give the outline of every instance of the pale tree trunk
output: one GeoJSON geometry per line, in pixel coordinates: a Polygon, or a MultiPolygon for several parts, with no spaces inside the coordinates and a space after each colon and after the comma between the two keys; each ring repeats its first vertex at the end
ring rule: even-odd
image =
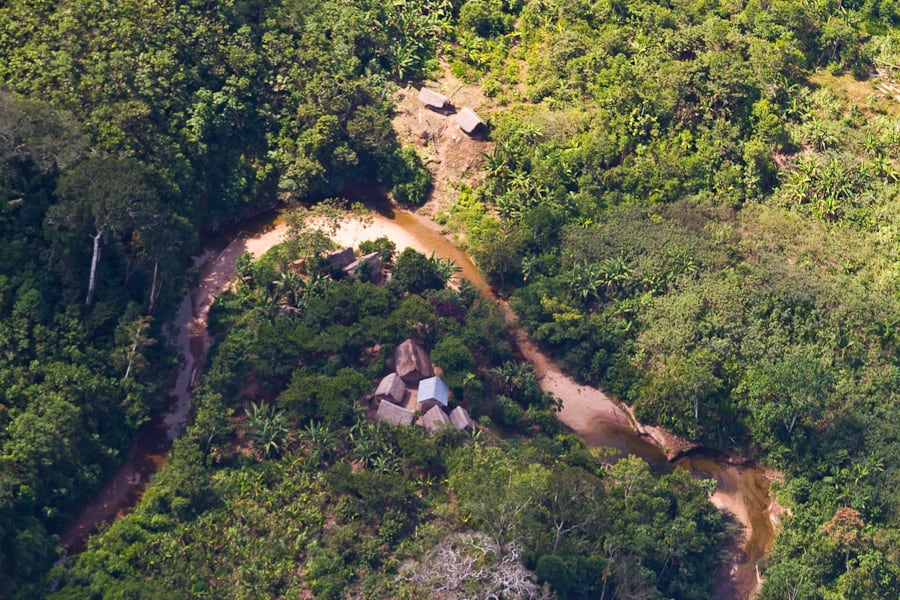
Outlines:
{"type": "Polygon", "coordinates": [[[94,236],[90,236],[93,240],[93,251],[89,279],[89,285],[85,302],[86,305],[91,305],[92,303],[96,282],[96,271],[99,260],[100,252],[100,240],[102,236],[102,231],[98,228],[96,233],[94,236]]]}
{"type": "Polygon", "coordinates": [[[128,357],[128,362],[126,370],[123,379],[128,379],[133,366],[135,356],[137,352],[140,341],[140,335],[143,328],[141,325],[138,325],[136,329],[134,338],[134,342],[128,357]]]}
{"type": "Polygon", "coordinates": [[[156,301],[157,301],[160,291],[160,287],[158,281],[158,258],[154,264],[153,276],[149,298],[148,314],[152,314],[154,310],[156,301]]]}

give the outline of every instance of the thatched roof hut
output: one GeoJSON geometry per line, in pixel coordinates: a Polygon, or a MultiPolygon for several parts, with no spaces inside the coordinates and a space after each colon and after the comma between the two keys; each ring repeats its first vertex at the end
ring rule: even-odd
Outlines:
{"type": "Polygon", "coordinates": [[[414,413],[390,402],[381,401],[375,416],[375,420],[387,422],[394,425],[409,426],[413,424],[414,420],[414,413]]]}
{"type": "Polygon", "coordinates": [[[450,412],[449,419],[458,431],[468,430],[472,430],[473,423],[469,414],[462,406],[458,406],[450,412]]]}
{"type": "Polygon", "coordinates": [[[362,273],[364,269],[368,268],[369,281],[375,284],[381,283],[382,279],[382,264],[379,252],[374,252],[363,256],[355,260],[343,268],[344,272],[349,275],[358,276],[362,273]]]}
{"type": "Polygon", "coordinates": [[[375,392],[375,398],[381,400],[386,400],[398,405],[403,405],[407,388],[403,380],[395,373],[390,373],[381,380],[375,392]]]}
{"type": "Polygon", "coordinates": [[[445,411],[439,406],[434,406],[425,413],[422,418],[422,423],[428,433],[434,433],[440,430],[440,429],[453,426],[445,411]]]}
{"type": "Polygon", "coordinates": [[[306,260],[307,259],[301,258],[290,262],[289,268],[292,272],[298,275],[307,275],[306,260]]]}
{"type": "Polygon", "coordinates": [[[418,395],[417,400],[421,410],[426,411],[434,406],[441,406],[445,408],[448,406],[449,393],[448,387],[440,378],[435,376],[421,380],[418,386],[418,395]]]}
{"type": "Polygon", "coordinates": [[[448,97],[435,91],[425,87],[422,87],[418,95],[419,101],[423,103],[425,107],[439,112],[446,112],[452,109],[452,106],[448,97]]]}
{"type": "Polygon", "coordinates": [[[356,260],[353,249],[348,247],[336,252],[329,254],[326,259],[342,269],[356,260]]]}
{"type": "Polygon", "coordinates": [[[395,370],[407,385],[413,385],[425,378],[431,377],[435,374],[427,354],[420,344],[411,339],[407,339],[395,349],[394,356],[395,370]]]}
{"type": "Polygon", "coordinates": [[[483,121],[472,109],[465,107],[460,110],[456,117],[458,123],[461,129],[468,135],[474,135],[487,126],[483,121]]]}

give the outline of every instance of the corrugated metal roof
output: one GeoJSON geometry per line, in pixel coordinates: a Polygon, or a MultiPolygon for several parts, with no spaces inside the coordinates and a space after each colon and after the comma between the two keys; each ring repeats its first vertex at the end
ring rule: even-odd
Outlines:
{"type": "Polygon", "coordinates": [[[431,401],[436,401],[443,406],[447,407],[449,395],[449,390],[447,386],[439,377],[435,376],[430,378],[424,379],[419,382],[418,393],[418,402],[421,403],[431,401]]]}

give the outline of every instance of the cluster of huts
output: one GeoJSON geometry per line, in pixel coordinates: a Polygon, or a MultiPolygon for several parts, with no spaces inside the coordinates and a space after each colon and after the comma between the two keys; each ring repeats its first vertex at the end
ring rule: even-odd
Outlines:
{"type": "MultiPolygon", "coordinates": [[[[418,96],[419,101],[427,108],[440,114],[449,115],[455,113],[455,108],[448,97],[438,92],[422,86],[418,96]]],[[[485,129],[486,125],[482,119],[469,107],[463,107],[456,115],[456,120],[461,130],[468,135],[473,136],[477,135],[485,129]]]]}
{"type": "MultiPolygon", "coordinates": [[[[373,252],[356,258],[353,248],[347,247],[327,255],[325,259],[342,271],[345,276],[360,277],[365,270],[367,276],[367,280],[377,285],[385,281],[385,273],[379,252],[373,252]]],[[[306,275],[306,259],[299,259],[290,265],[294,273],[301,275],[306,275]]]]}
{"type": "Polygon", "coordinates": [[[407,339],[396,348],[394,354],[394,364],[395,370],[383,378],[375,390],[374,401],[378,403],[375,419],[396,425],[409,426],[415,424],[417,412],[421,415],[418,424],[424,427],[430,434],[446,427],[452,427],[459,431],[471,429],[472,421],[467,411],[459,405],[448,413],[449,391],[447,386],[435,372],[427,353],[419,343],[411,339],[407,339]]]}
{"type": "Polygon", "coordinates": [[[364,269],[368,269],[368,273],[369,281],[377,285],[382,282],[383,274],[383,266],[378,252],[373,252],[356,258],[352,248],[348,247],[342,250],[330,254],[327,259],[341,269],[345,275],[352,276],[359,276],[364,269]]]}

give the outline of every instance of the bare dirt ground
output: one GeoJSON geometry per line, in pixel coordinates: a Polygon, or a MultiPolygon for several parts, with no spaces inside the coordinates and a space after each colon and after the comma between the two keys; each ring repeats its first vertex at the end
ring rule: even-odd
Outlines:
{"type": "MultiPolygon", "coordinates": [[[[420,213],[432,216],[455,202],[461,184],[473,186],[485,176],[481,169],[483,162],[482,153],[490,153],[494,147],[492,142],[466,135],[458,126],[455,111],[445,115],[426,108],[417,99],[418,89],[410,85],[398,93],[395,99],[395,113],[393,124],[401,143],[416,149],[433,178],[434,188],[430,199],[420,213]]],[[[472,108],[482,119],[486,119],[496,108],[477,86],[466,84],[453,76],[447,63],[442,61],[442,72],[437,80],[425,81],[425,86],[448,97],[456,111],[464,107],[472,108]]]]}

